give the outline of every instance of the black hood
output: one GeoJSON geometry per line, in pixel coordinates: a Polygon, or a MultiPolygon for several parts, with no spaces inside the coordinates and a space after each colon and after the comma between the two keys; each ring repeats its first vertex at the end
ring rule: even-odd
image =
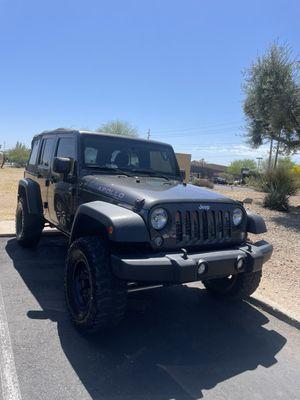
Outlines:
{"type": "Polygon", "coordinates": [[[229,203],[235,203],[235,201],[215,192],[205,188],[199,187],[189,184],[185,185],[177,181],[172,180],[168,181],[160,178],[150,177],[141,177],[137,178],[120,175],[95,175],[86,176],[82,178],[82,189],[90,191],[96,194],[103,195],[127,204],[134,205],[137,200],[144,200],[143,208],[148,209],[157,204],[168,203],[214,202],[229,203]]]}

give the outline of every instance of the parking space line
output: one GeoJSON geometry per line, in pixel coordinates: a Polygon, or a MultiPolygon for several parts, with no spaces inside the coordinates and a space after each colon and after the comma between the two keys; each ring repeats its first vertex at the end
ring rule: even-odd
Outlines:
{"type": "Polygon", "coordinates": [[[3,400],[21,400],[21,396],[17,374],[14,359],[6,314],[2,292],[1,283],[0,285],[0,368],[1,380],[2,388],[3,400]]]}

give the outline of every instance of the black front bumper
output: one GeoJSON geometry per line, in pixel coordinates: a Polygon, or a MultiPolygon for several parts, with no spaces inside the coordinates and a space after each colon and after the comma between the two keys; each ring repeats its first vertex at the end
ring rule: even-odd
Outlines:
{"type": "Polygon", "coordinates": [[[111,258],[113,273],[121,279],[133,282],[184,283],[223,277],[243,272],[252,272],[262,269],[262,265],[271,258],[273,249],[272,245],[264,241],[260,241],[253,244],[248,243],[234,248],[217,251],[212,251],[201,253],[188,253],[186,258],[182,252],[163,254],[152,254],[134,257],[123,257],[120,255],[112,255],[111,258]],[[198,269],[202,262],[205,266],[205,272],[200,275],[198,269]],[[238,260],[243,259],[243,267],[238,270],[238,260]]]}

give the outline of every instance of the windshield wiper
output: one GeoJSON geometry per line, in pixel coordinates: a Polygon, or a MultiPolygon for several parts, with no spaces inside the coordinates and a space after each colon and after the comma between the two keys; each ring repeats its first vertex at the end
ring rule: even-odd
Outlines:
{"type": "Polygon", "coordinates": [[[95,169],[103,171],[111,172],[115,172],[116,174],[120,174],[128,176],[133,176],[127,172],[129,171],[125,171],[121,169],[112,167],[96,165],[92,164],[85,164],[85,167],[89,169],[95,169]]]}
{"type": "Polygon", "coordinates": [[[131,171],[140,174],[138,173],[145,174],[151,176],[162,178],[168,180],[170,180],[170,177],[164,175],[154,171],[146,169],[131,169],[131,171]]]}

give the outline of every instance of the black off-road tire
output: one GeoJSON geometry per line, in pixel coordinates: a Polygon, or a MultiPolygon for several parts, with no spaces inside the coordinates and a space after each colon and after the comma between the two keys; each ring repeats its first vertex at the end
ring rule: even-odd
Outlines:
{"type": "Polygon", "coordinates": [[[226,278],[213,279],[205,281],[203,283],[208,291],[212,293],[215,297],[232,300],[237,300],[246,299],[250,297],[255,291],[258,287],[261,279],[262,274],[261,270],[253,272],[245,272],[226,278]]]}
{"type": "Polygon", "coordinates": [[[127,297],[127,282],[120,280],[111,272],[109,243],[104,239],[93,236],[89,236],[80,238],[73,243],[69,249],[66,261],[65,278],[65,293],[67,306],[73,323],[82,333],[95,333],[115,326],[120,322],[124,315],[126,309],[127,297]]]}
{"type": "Polygon", "coordinates": [[[16,234],[16,238],[19,244],[24,247],[32,248],[36,247],[40,239],[44,225],[44,220],[42,216],[35,214],[29,214],[26,199],[22,196],[20,196],[18,202],[16,212],[15,224],[16,234]]]}

